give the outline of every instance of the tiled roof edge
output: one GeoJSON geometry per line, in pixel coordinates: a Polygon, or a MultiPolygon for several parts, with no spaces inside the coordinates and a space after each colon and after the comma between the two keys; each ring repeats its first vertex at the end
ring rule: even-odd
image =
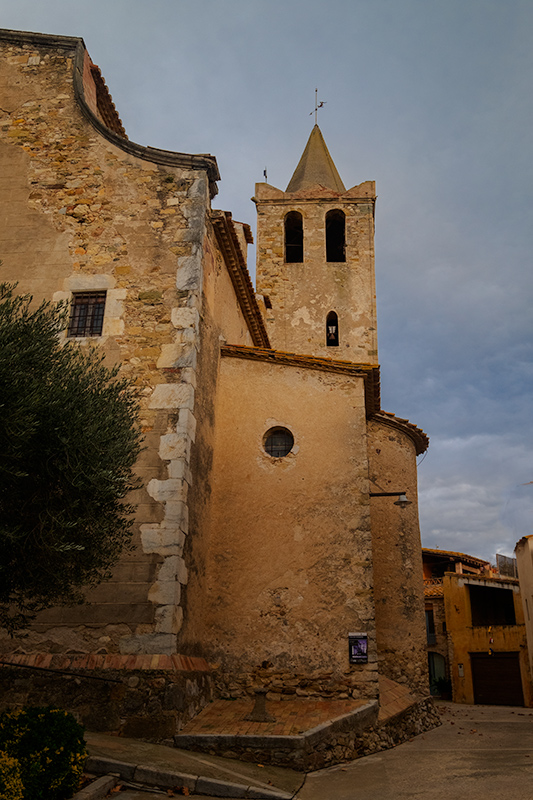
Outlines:
{"type": "Polygon", "coordinates": [[[83,85],[83,66],[86,49],[84,41],[81,37],[74,37],[0,29],[0,41],[10,42],[14,44],[34,44],[42,47],[72,49],[74,57],[73,80],[75,97],[82,113],[100,135],[122,150],[138,158],[165,166],[192,169],[205,170],[209,180],[211,199],[218,193],[217,181],[221,179],[215,157],[209,154],[187,154],[139,145],[126,139],[121,135],[111,130],[97,118],[85,100],[83,85]]]}
{"type": "Polygon", "coordinates": [[[406,419],[398,418],[394,414],[380,410],[374,414],[372,418],[376,421],[402,431],[411,437],[415,445],[416,451],[416,455],[420,455],[426,451],[429,445],[429,437],[424,431],[406,419]]]}
{"type": "Polygon", "coordinates": [[[201,169],[207,172],[210,188],[210,195],[212,199],[218,192],[216,181],[221,180],[215,156],[208,154],[197,155],[182,153],[144,146],[135,143],[110,130],[96,117],[85,100],[83,86],[83,62],[85,50],[83,40],[79,39],[76,51],[74,69],[74,88],[77,101],[83,114],[86,118],[101,135],[122,150],[138,158],[165,166],[192,169],[201,169]]]}
{"type": "Polygon", "coordinates": [[[447,557],[451,556],[456,558],[459,560],[470,561],[477,564],[490,564],[490,562],[486,560],[463,553],[455,551],[449,551],[437,549],[426,548],[422,548],[422,554],[426,553],[431,554],[447,557]]]}
{"type": "Polygon", "coordinates": [[[270,343],[261,313],[255,296],[255,292],[250,278],[246,263],[230,212],[216,211],[211,212],[211,218],[216,236],[226,265],[235,290],[240,307],[248,325],[254,344],[258,347],[270,348],[270,343]]]}
{"type": "Polygon", "coordinates": [[[0,656],[0,666],[26,667],[35,669],[52,670],[86,669],[95,670],[161,670],[184,671],[210,671],[209,664],[203,658],[176,654],[171,655],[161,654],[144,654],[136,655],[114,654],[60,654],[38,653],[29,654],[9,653],[0,656]]]}
{"type": "Polygon", "coordinates": [[[289,366],[350,375],[356,377],[363,377],[365,384],[365,401],[367,409],[367,414],[375,416],[375,408],[379,408],[379,367],[368,364],[357,364],[352,362],[336,360],[263,348],[223,344],[220,351],[222,356],[253,360],[289,366]]]}

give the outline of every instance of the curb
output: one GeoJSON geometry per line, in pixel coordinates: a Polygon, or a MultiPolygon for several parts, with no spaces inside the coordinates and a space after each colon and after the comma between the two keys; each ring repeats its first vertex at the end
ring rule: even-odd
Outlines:
{"type": "MultiPolygon", "coordinates": [[[[232,798],[239,797],[257,800],[292,800],[293,794],[274,789],[266,789],[259,786],[234,783],[218,779],[161,769],[139,764],[135,764],[97,756],[91,756],[86,760],[85,769],[89,772],[105,776],[99,780],[113,780],[112,788],[118,780],[108,773],[119,774],[121,779],[164,789],[187,788],[190,793],[210,794],[215,797],[232,798]]],[[[72,800],[98,800],[106,794],[82,794],[87,790],[82,790],[72,800]]],[[[93,788],[99,781],[96,781],[88,790],[93,788]]]]}
{"type": "Polygon", "coordinates": [[[104,775],[89,785],[78,792],[73,796],[72,800],[103,800],[108,794],[110,790],[114,788],[118,781],[117,775],[104,775]]]}

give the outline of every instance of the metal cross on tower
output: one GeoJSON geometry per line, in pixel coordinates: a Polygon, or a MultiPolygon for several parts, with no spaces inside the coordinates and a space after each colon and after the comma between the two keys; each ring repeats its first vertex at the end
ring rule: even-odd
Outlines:
{"type": "Polygon", "coordinates": [[[322,101],[318,102],[318,90],[319,89],[315,88],[315,106],[314,111],[315,112],[310,112],[310,116],[314,113],[315,117],[315,126],[317,123],[317,117],[318,109],[322,108],[327,101],[322,101]]]}

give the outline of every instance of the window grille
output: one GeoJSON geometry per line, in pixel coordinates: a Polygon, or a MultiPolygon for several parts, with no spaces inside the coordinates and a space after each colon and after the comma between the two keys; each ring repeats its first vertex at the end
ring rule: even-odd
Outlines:
{"type": "Polygon", "coordinates": [[[289,454],[293,448],[294,442],[294,438],[291,432],[285,428],[274,428],[266,432],[264,444],[265,451],[271,456],[275,458],[280,458],[289,454]]]}
{"type": "Polygon", "coordinates": [[[102,334],[106,295],[106,291],[99,291],[97,292],[84,292],[74,293],[72,301],[68,331],[68,337],[79,337],[98,336],[102,334]]]}

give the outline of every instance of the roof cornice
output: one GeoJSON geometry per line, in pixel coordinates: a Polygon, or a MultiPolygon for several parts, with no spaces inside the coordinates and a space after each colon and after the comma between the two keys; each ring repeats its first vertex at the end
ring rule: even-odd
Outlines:
{"type": "Polygon", "coordinates": [[[438,549],[422,548],[422,556],[426,555],[441,557],[445,560],[451,560],[456,562],[461,561],[476,566],[481,566],[490,565],[490,562],[483,559],[459,552],[453,551],[447,551],[438,549]]]}
{"type": "Polygon", "coordinates": [[[286,352],[270,349],[222,344],[221,349],[222,356],[260,361],[273,364],[347,375],[364,379],[365,386],[365,400],[367,415],[375,413],[376,408],[379,408],[379,367],[367,364],[357,364],[350,362],[317,357],[286,352]]]}
{"type": "MultiPolygon", "coordinates": [[[[246,260],[242,251],[231,213],[217,210],[211,213],[211,219],[219,246],[235,290],[238,302],[249,328],[254,346],[270,348],[270,343],[246,264],[246,260]]],[[[247,241],[250,237],[250,231],[244,230],[247,241]]]]}
{"type": "Polygon", "coordinates": [[[375,421],[404,432],[413,440],[416,450],[416,455],[420,455],[426,451],[429,445],[429,437],[424,431],[406,419],[399,418],[391,413],[379,410],[372,417],[375,421]]]}
{"type": "Polygon", "coordinates": [[[73,82],[75,97],[82,113],[100,135],[125,152],[138,158],[164,166],[206,171],[209,181],[211,198],[219,192],[216,183],[220,178],[216,158],[209,154],[187,154],[139,145],[112,131],[97,118],[86,101],[83,84],[83,69],[86,50],[84,40],[79,37],[71,37],[0,29],[0,40],[20,45],[31,44],[41,47],[70,49],[74,54],[73,82]]]}

